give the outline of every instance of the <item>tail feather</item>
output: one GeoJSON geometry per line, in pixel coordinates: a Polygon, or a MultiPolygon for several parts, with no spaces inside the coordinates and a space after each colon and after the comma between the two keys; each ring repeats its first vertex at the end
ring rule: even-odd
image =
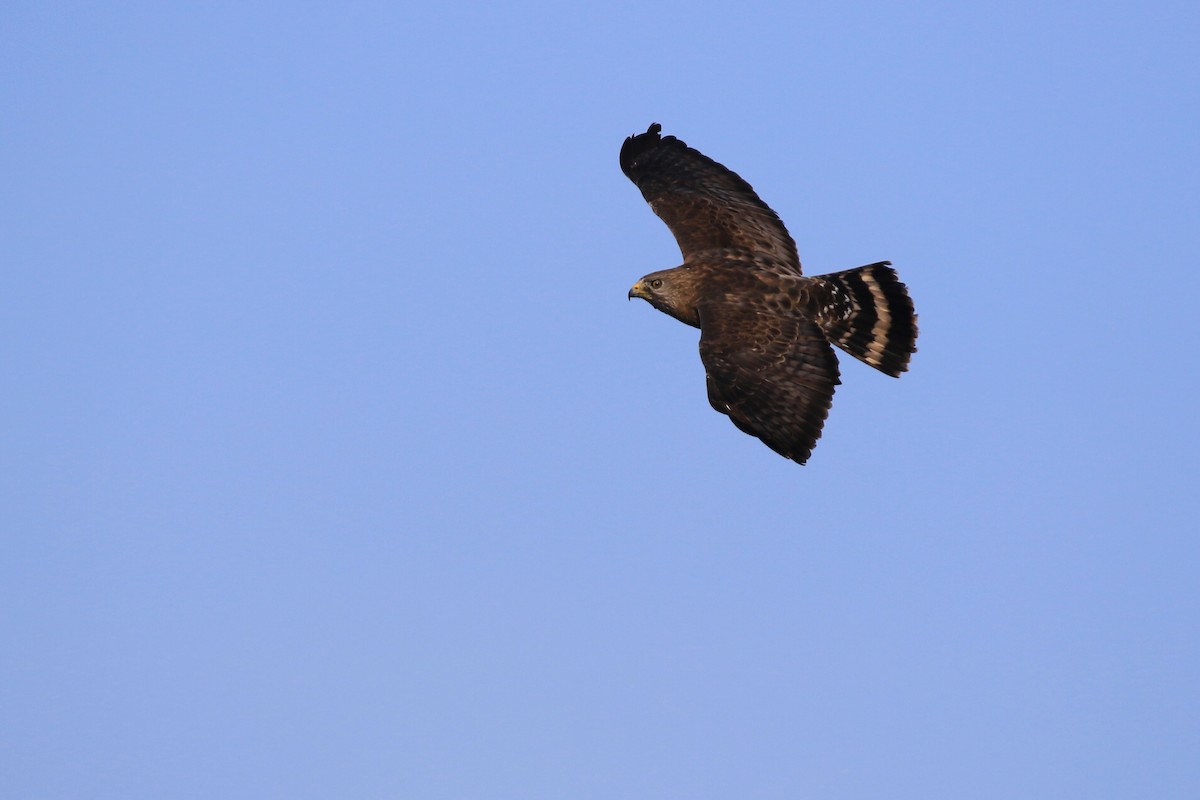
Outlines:
{"type": "Polygon", "coordinates": [[[911,355],[916,351],[917,317],[906,287],[886,260],[850,270],[813,277],[816,320],[832,343],[867,364],[893,377],[907,370],[911,355]]]}

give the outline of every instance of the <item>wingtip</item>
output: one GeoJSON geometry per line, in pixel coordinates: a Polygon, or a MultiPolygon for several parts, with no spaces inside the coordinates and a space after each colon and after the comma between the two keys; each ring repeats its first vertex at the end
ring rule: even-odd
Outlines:
{"type": "Polygon", "coordinates": [[[620,164],[623,172],[628,175],[638,156],[653,148],[661,141],[661,131],[662,127],[659,123],[653,122],[644,133],[631,135],[625,140],[620,153],[620,164]]]}

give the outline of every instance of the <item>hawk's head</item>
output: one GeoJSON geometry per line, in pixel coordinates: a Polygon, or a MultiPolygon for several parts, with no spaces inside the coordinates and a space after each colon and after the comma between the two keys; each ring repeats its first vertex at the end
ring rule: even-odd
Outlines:
{"type": "Polygon", "coordinates": [[[700,323],[696,306],[697,292],[694,277],[687,268],[675,268],[649,274],[638,280],[628,292],[628,299],[638,297],[647,301],[655,308],[687,324],[698,327],[700,323]]]}
{"type": "Polygon", "coordinates": [[[662,277],[646,276],[636,282],[629,291],[628,296],[629,299],[636,297],[644,299],[654,305],[656,293],[663,290],[664,281],[662,277]]]}

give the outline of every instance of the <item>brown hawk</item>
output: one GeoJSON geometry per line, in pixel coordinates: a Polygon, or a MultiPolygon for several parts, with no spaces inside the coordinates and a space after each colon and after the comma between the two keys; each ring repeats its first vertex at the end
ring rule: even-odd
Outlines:
{"type": "Polygon", "coordinates": [[[815,277],[803,277],[796,246],[780,219],[741,177],[672,136],[661,137],[657,122],[644,133],[627,138],[620,151],[620,166],[675,236],[684,258],[682,266],[648,274],[633,285],[628,298],[641,297],[660,311],[701,330],[699,347],[706,374],[710,405],[778,453],[803,465],[820,435],[840,375],[831,343],[893,378],[906,370],[917,339],[917,318],[905,286],[887,261],[815,277]]]}

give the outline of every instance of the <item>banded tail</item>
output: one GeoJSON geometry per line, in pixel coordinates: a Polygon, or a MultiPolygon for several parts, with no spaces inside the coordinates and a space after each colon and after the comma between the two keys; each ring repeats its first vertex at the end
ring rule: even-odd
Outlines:
{"type": "Polygon", "coordinates": [[[817,307],[816,320],[832,343],[867,364],[893,377],[907,370],[910,357],[916,350],[917,316],[906,288],[888,262],[884,261],[845,271],[810,278],[814,285],[813,300],[817,307]]]}

